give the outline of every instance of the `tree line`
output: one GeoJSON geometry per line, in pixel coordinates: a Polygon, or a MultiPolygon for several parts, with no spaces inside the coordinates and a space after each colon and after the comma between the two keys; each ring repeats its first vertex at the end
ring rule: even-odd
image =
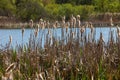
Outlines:
{"type": "Polygon", "coordinates": [[[18,18],[18,19],[26,21],[30,19],[37,20],[42,17],[42,18],[53,19],[60,19],[62,15],[63,16],[65,15],[68,20],[71,14],[75,15],[80,14],[82,19],[86,19],[90,16],[89,15],[98,13],[111,12],[111,13],[116,12],[120,12],[120,0],[0,0],[0,16],[5,16],[18,18]]]}

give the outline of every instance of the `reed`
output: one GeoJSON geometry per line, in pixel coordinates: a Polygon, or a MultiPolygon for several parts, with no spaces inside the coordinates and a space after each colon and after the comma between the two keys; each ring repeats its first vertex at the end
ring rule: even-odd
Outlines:
{"type": "MultiPolygon", "coordinates": [[[[9,71],[11,75],[11,80],[15,80],[19,79],[26,80],[30,79],[31,80],[81,80],[119,80],[120,78],[120,58],[119,60],[120,54],[120,45],[119,40],[117,42],[112,38],[113,34],[112,32],[108,35],[110,40],[105,44],[102,33],[100,33],[100,37],[98,41],[95,41],[92,37],[93,41],[91,41],[86,37],[87,35],[85,32],[85,27],[79,28],[78,33],[74,30],[69,31],[65,31],[68,30],[68,27],[61,29],[62,34],[61,32],[62,37],[58,40],[51,31],[52,31],[49,27],[48,33],[46,36],[43,32],[43,35],[44,35],[46,39],[45,38],[44,48],[43,48],[41,43],[43,37],[41,37],[38,41],[37,39],[39,31],[39,27],[35,29],[35,34],[31,35],[30,39],[28,44],[24,45],[24,51],[22,50],[21,52],[21,47],[22,45],[18,47],[14,50],[10,48],[8,49],[10,50],[0,50],[0,78],[4,80],[4,78],[9,79],[10,79],[10,75],[6,76],[9,71]]],[[[91,31],[92,34],[93,32],[94,27],[90,27],[91,31]]],[[[12,42],[12,37],[10,37],[10,42],[12,42]]],[[[117,39],[120,39],[118,35],[117,39]]],[[[44,29],[42,30],[40,31],[44,31],[44,29]]],[[[24,31],[22,31],[23,35],[24,31]]],[[[119,32],[119,31],[120,30],[116,31],[119,32]]]]}

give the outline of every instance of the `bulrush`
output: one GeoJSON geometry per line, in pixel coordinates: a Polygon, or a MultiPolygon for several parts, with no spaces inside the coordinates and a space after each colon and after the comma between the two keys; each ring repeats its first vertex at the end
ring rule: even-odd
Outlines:
{"type": "Polygon", "coordinates": [[[85,22],[85,27],[88,28],[89,27],[89,23],[87,22],[85,22]]]}
{"type": "Polygon", "coordinates": [[[84,38],[83,34],[85,31],[85,29],[83,25],[80,30],[81,34],[81,41],[83,41],[83,36],[84,38]]]}
{"type": "Polygon", "coordinates": [[[34,32],[35,37],[37,37],[38,33],[38,30],[35,29],[34,32]]]}
{"type": "Polygon", "coordinates": [[[93,40],[94,36],[94,28],[91,21],[90,23],[89,21],[89,26],[91,30],[90,35],[91,42],[93,40]]]}
{"type": "Polygon", "coordinates": [[[73,27],[76,27],[76,19],[73,15],[73,27]]]}
{"type": "Polygon", "coordinates": [[[81,34],[85,31],[84,26],[82,26],[82,28],[80,30],[81,34]]]}
{"type": "Polygon", "coordinates": [[[67,22],[65,27],[66,29],[66,34],[68,31],[68,27],[71,25],[69,24],[71,23],[67,22]]]}
{"type": "Polygon", "coordinates": [[[41,18],[39,22],[40,26],[42,29],[43,30],[45,28],[45,24],[42,18],[41,18]]]}
{"type": "Polygon", "coordinates": [[[75,38],[75,32],[72,32],[72,38],[75,38]]]}
{"type": "Polygon", "coordinates": [[[39,24],[37,24],[37,30],[39,33],[39,24]]]}
{"type": "Polygon", "coordinates": [[[12,36],[10,34],[9,39],[10,44],[12,41],[12,36]]]}
{"type": "Polygon", "coordinates": [[[48,29],[48,33],[50,36],[51,32],[51,31],[52,30],[48,29]]]}
{"type": "Polygon", "coordinates": [[[102,33],[100,33],[100,42],[104,42],[104,41],[102,33]]]}
{"type": "Polygon", "coordinates": [[[24,25],[22,28],[22,37],[23,37],[25,29],[24,30],[24,25]]]}
{"type": "Polygon", "coordinates": [[[49,28],[50,26],[50,24],[49,19],[46,23],[46,27],[49,28]]]}
{"type": "Polygon", "coordinates": [[[29,23],[29,25],[32,29],[33,27],[33,20],[31,19],[29,23]]]}
{"type": "Polygon", "coordinates": [[[110,18],[110,26],[114,26],[112,16],[110,18]]]}
{"type": "Polygon", "coordinates": [[[77,15],[76,27],[78,27],[78,29],[81,25],[80,19],[80,15],[77,15]]]}
{"type": "Polygon", "coordinates": [[[43,24],[44,22],[44,28],[48,27],[47,26],[47,22],[44,20],[43,24]]]}
{"type": "Polygon", "coordinates": [[[120,30],[118,25],[116,26],[117,30],[117,34],[119,38],[120,36],[120,30]]]}
{"type": "Polygon", "coordinates": [[[54,21],[56,22],[53,24],[54,29],[55,28],[59,27],[58,26],[58,21],[54,21]]]}
{"type": "Polygon", "coordinates": [[[64,15],[62,18],[62,23],[61,27],[63,27],[64,29],[65,25],[65,21],[66,17],[64,15]]]}
{"type": "Polygon", "coordinates": [[[91,30],[91,34],[92,33],[94,32],[94,28],[92,24],[92,21],[91,23],[90,21],[89,26],[91,30]]]}

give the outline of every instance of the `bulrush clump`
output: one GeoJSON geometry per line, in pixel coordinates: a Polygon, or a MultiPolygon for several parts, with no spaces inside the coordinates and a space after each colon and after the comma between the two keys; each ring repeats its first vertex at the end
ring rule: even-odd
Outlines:
{"type": "MultiPolygon", "coordinates": [[[[58,22],[55,22],[55,27],[57,29],[52,28],[50,28],[51,25],[41,19],[39,23],[40,24],[35,25],[34,28],[35,32],[30,35],[29,43],[25,44],[23,48],[22,46],[24,45],[20,45],[14,49],[7,47],[9,49],[0,49],[0,78],[3,80],[119,80],[120,78],[120,43],[118,42],[119,38],[120,31],[118,26],[115,32],[117,32],[115,34],[110,31],[111,34],[105,35],[108,36],[109,40],[107,41],[104,40],[103,37],[104,36],[102,32],[99,34],[94,33],[94,29],[95,29],[92,24],[87,22],[84,26],[84,24],[80,25],[80,27],[76,28],[70,28],[68,27],[75,26],[74,16],[72,16],[70,22],[68,23],[65,22],[65,18],[64,17],[61,23],[66,25],[61,25],[61,28],[58,28],[56,23],[58,22]],[[98,36],[100,36],[97,40],[91,37],[91,36],[92,32],[93,33],[98,36]],[[42,28],[47,28],[43,26],[45,25],[48,26],[48,29],[42,30],[39,31],[39,27],[42,28]],[[38,32],[42,32],[43,33],[39,36],[38,37],[38,32]],[[114,39],[113,35],[116,35],[116,42],[114,39]],[[21,51],[21,46],[24,50],[25,51],[21,51]],[[56,30],[58,29],[59,31],[57,34],[56,30]],[[91,38],[94,40],[92,41],[91,42],[91,38]],[[86,31],[89,30],[89,32],[86,31]],[[111,41],[111,43],[108,42],[111,41]],[[78,33],[75,32],[77,31],[78,33]]],[[[12,40],[12,36],[9,36],[9,43],[11,44],[12,40]]],[[[24,34],[24,28],[22,28],[22,34],[24,34]]],[[[78,21],[79,17],[78,15],[77,19],[78,21]]],[[[33,23],[32,20],[31,23],[33,23]]]]}

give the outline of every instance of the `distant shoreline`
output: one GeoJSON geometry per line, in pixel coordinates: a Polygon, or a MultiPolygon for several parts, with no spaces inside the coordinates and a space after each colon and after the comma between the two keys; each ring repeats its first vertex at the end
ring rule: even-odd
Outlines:
{"type": "MultiPolygon", "coordinates": [[[[0,29],[17,29],[22,28],[23,25],[25,28],[29,28],[29,24],[27,23],[0,23],[0,29]]],[[[110,23],[108,22],[94,22],[96,23],[92,22],[93,26],[96,27],[110,27],[110,23]]],[[[114,26],[111,27],[116,27],[117,25],[120,26],[120,22],[116,22],[115,21],[114,26]]],[[[82,22],[82,24],[83,26],[85,22],[82,22]]],[[[34,23],[34,25],[35,27],[37,23],[34,23]]]]}
{"type": "MultiPolygon", "coordinates": [[[[83,26],[85,23],[86,22],[92,22],[92,23],[94,27],[110,27],[110,20],[111,14],[109,13],[104,13],[106,14],[101,13],[97,14],[94,14],[89,16],[87,20],[82,20],[81,22],[83,26]]],[[[24,26],[25,28],[29,28],[29,26],[27,25],[29,25],[28,21],[24,22],[20,20],[15,18],[16,17],[10,17],[0,16],[0,29],[9,29],[13,28],[14,29],[15,28],[16,29],[20,28],[24,26]]],[[[111,15],[113,16],[112,17],[114,26],[113,27],[117,26],[116,25],[120,26],[120,13],[115,13],[111,15]]],[[[35,25],[39,22],[36,21],[34,21],[34,25],[35,25]]],[[[51,23],[54,21],[56,20],[52,20],[51,23]]]]}

